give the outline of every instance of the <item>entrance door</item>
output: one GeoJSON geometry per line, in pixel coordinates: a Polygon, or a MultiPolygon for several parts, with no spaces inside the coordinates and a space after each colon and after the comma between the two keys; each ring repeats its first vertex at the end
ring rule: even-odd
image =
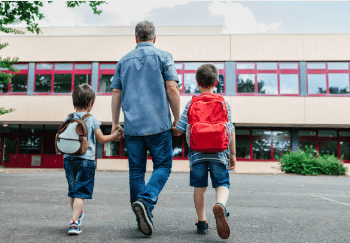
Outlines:
{"type": "Polygon", "coordinates": [[[1,137],[1,164],[5,166],[9,166],[9,164],[11,164],[15,163],[14,158],[16,158],[17,150],[17,139],[14,137],[1,137]]]}

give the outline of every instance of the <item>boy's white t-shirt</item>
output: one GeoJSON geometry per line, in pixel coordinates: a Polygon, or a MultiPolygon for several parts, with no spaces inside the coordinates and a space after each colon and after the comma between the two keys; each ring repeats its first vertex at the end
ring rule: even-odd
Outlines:
{"type": "MultiPolygon", "coordinates": [[[[85,123],[87,124],[88,130],[88,137],[89,145],[86,153],[81,155],[64,155],[64,158],[69,157],[76,157],[91,160],[95,160],[95,159],[96,137],[94,133],[97,128],[101,125],[101,123],[94,115],[90,115],[89,117],[85,119],[85,123]]],[[[73,112],[72,115],[72,119],[76,118],[80,118],[80,119],[88,112],[73,112]]],[[[64,120],[66,121],[70,118],[67,116],[68,117],[64,120]]]]}

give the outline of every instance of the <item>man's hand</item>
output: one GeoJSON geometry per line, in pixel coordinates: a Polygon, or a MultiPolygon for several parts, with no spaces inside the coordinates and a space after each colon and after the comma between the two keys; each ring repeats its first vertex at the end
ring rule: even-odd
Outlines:
{"type": "Polygon", "coordinates": [[[175,127],[170,128],[172,129],[172,132],[173,136],[180,136],[185,132],[183,132],[175,127]]]}
{"type": "Polygon", "coordinates": [[[113,140],[116,141],[121,141],[124,137],[124,132],[123,128],[119,125],[115,124],[112,124],[112,128],[111,133],[112,134],[116,132],[119,133],[119,137],[118,135],[116,139],[113,140]]]}
{"type": "Polygon", "coordinates": [[[229,170],[231,170],[235,169],[236,161],[236,155],[230,155],[230,165],[229,170]]]}

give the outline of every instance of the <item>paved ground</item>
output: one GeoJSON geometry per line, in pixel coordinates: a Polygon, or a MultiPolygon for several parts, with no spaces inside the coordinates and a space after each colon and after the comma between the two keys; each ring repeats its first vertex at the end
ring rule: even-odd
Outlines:
{"type": "MultiPolygon", "coordinates": [[[[137,229],[135,218],[129,205],[128,184],[128,173],[118,172],[97,172],[94,199],[87,201],[85,208],[85,215],[82,226],[83,232],[78,236],[67,236],[68,223],[71,215],[68,203],[66,182],[63,170],[54,171],[29,171],[22,173],[0,173],[0,242],[77,242],[146,242],[224,242],[217,236],[215,222],[211,210],[214,200],[215,194],[213,189],[209,189],[206,197],[207,203],[207,214],[210,230],[206,236],[195,235],[195,224],[196,216],[192,196],[192,190],[188,185],[188,173],[172,173],[161,195],[158,204],[154,212],[154,235],[150,238],[144,237],[137,229]]],[[[350,242],[350,182],[349,177],[331,177],[327,176],[309,177],[283,175],[253,175],[231,174],[231,181],[232,185],[230,198],[227,208],[231,214],[229,218],[232,231],[231,237],[226,242],[284,242],[350,242]]]]}

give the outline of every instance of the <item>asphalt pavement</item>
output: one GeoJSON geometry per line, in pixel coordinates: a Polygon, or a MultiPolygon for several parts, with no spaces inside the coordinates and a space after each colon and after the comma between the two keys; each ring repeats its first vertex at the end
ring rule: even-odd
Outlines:
{"type": "MultiPolygon", "coordinates": [[[[325,176],[311,177],[288,175],[253,175],[231,174],[231,183],[230,196],[227,208],[230,213],[229,221],[231,228],[231,237],[224,241],[217,236],[215,220],[212,213],[212,207],[215,202],[215,191],[210,186],[207,191],[206,198],[207,217],[209,221],[209,231],[207,235],[196,235],[196,215],[193,200],[193,190],[189,185],[189,173],[172,173],[160,196],[154,212],[154,232],[152,237],[146,237],[138,231],[136,221],[129,202],[128,172],[97,172],[93,200],[86,200],[84,207],[85,215],[81,227],[83,231],[79,236],[68,236],[67,232],[71,215],[64,170],[47,171],[43,170],[17,173],[0,173],[0,242],[98,242],[230,242],[287,242],[350,242],[350,177],[339,177],[325,176]]],[[[147,178],[151,175],[147,172],[147,178]]]]}

